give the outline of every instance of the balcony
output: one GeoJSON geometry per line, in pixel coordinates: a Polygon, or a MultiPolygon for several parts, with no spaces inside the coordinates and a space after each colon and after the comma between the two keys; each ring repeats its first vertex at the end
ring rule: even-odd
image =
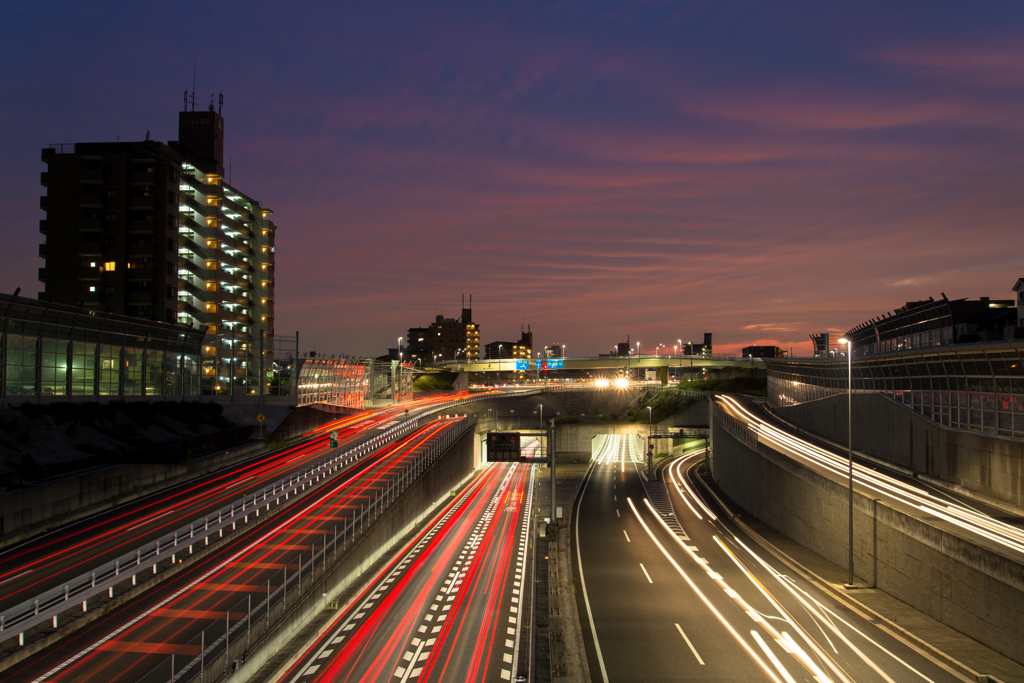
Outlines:
{"type": "Polygon", "coordinates": [[[102,182],[101,172],[97,169],[87,169],[81,171],[79,175],[79,182],[90,184],[98,184],[102,182]]]}
{"type": "Polygon", "coordinates": [[[40,197],[40,209],[44,211],[48,211],[48,196],[44,195],[40,197]]]}
{"type": "Polygon", "coordinates": [[[39,232],[44,235],[48,234],[47,233],[48,224],[46,219],[41,219],[39,222],[39,232]]]}
{"type": "MultiPolygon", "coordinates": [[[[79,232],[92,233],[100,233],[103,229],[103,224],[99,218],[84,218],[79,221],[77,225],[79,232]]],[[[98,236],[90,239],[99,239],[98,236]]]]}
{"type": "Polygon", "coordinates": [[[47,244],[45,243],[39,244],[38,253],[39,257],[46,259],[47,257],[47,248],[46,250],[47,244]]]}
{"type": "Polygon", "coordinates": [[[129,197],[128,206],[132,209],[154,209],[156,206],[156,198],[154,194],[148,195],[132,195],[129,197]]]}
{"type": "Polygon", "coordinates": [[[155,184],[155,174],[152,172],[133,172],[129,174],[129,184],[135,185],[150,184],[155,184]]]}
{"type": "Polygon", "coordinates": [[[48,187],[48,180],[49,172],[41,172],[40,177],[40,182],[42,187],[48,187]]]}
{"type": "Polygon", "coordinates": [[[46,268],[41,266],[38,270],[38,281],[45,283],[46,281],[46,268]]]}
{"type": "MultiPolygon", "coordinates": [[[[80,194],[79,203],[79,207],[92,208],[98,208],[102,206],[102,198],[99,192],[84,192],[80,194]]],[[[46,207],[44,206],[40,208],[46,209],[46,207]]]]}

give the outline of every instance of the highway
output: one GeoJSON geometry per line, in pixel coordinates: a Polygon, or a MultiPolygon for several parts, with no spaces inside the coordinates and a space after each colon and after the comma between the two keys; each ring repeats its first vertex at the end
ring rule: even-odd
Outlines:
{"type": "Polygon", "coordinates": [[[580,589],[577,596],[589,664],[595,681],[828,681],[847,683],[865,681],[964,681],[842,605],[814,585],[796,575],[749,539],[739,528],[723,518],[714,501],[706,500],[693,472],[703,451],[677,459],[662,469],[669,483],[647,482],[642,471],[640,440],[609,437],[582,487],[575,522],[574,568],[580,589]]]}
{"type": "MultiPolygon", "coordinates": [[[[412,481],[422,469],[422,455],[428,446],[462,418],[437,419],[359,462],[281,512],[267,523],[241,534],[196,563],[113,612],[4,672],[5,680],[45,681],[91,681],[101,677],[108,682],[137,681],[156,667],[168,667],[168,656],[175,653],[178,667],[186,666],[200,650],[199,644],[211,642],[225,631],[224,624],[243,620],[247,612],[246,597],[254,598],[250,605],[259,605],[271,593],[272,612],[295,600],[300,578],[305,592],[311,589],[310,573],[320,570],[319,563],[312,569],[310,559],[315,552],[326,561],[323,550],[329,548],[332,561],[338,552],[344,553],[380,513],[382,504],[397,497],[402,487],[412,481]],[[209,633],[211,641],[203,641],[199,632],[209,633]],[[306,576],[300,576],[300,565],[305,565],[306,576]]],[[[259,619],[253,629],[262,627],[264,619],[259,619]]]]}
{"type": "MultiPolygon", "coordinates": [[[[879,469],[879,465],[858,459],[855,454],[854,471],[854,486],[858,492],[881,500],[891,506],[938,528],[943,529],[1019,561],[1024,560],[1024,531],[1021,527],[1021,519],[984,504],[965,499],[915,479],[879,469]]],[[[730,417],[741,422],[744,428],[761,443],[836,481],[848,482],[849,462],[847,453],[837,451],[793,434],[791,429],[764,411],[752,400],[720,395],[717,405],[730,417]]]]}
{"type": "Polygon", "coordinates": [[[529,653],[529,634],[521,617],[529,598],[528,539],[534,465],[492,464],[385,568],[360,595],[342,610],[321,638],[311,645],[279,681],[299,682],[330,681],[509,681],[527,665],[523,653],[529,653]]]}
{"type": "Polygon", "coordinates": [[[375,433],[400,417],[405,417],[405,410],[416,411],[441,402],[437,397],[340,418],[308,434],[300,443],[176,486],[171,487],[33,538],[0,551],[0,612],[55,586],[59,586],[99,565],[205,515],[306,467],[329,451],[329,431],[338,430],[341,447],[375,433]]]}

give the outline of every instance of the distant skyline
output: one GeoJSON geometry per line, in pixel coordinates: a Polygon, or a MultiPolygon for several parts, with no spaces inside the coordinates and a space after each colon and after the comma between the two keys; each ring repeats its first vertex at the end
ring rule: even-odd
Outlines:
{"type": "Polygon", "coordinates": [[[776,345],[808,356],[811,332],[841,332],[910,301],[934,296],[1012,298],[1011,286],[1024,274],[1024,7],[1021,3],[865,2],[839,7],[817,3],[405,2],[228,5],[185,1],[172,4],[43,2],[6,7],[0,114],[2,236],[0,291],[38,295],[41,148],[53,143],[177,138],[177,114],[196,67],[196,105],[224,93],[225,147],[234,184],[272,209],[277,227],[277,334],[301,334],[303,350],[379,356],[412,326],[427,326],[437,314],[458,317],[462,294],[471,295],[482,342],[518,338],[520,325],[531,325],[536,347],[565,343],[569,355],[605,353],[628,335],[645,350],[714,333],[715,352],[735,353],[748,344],[776,345]]]}

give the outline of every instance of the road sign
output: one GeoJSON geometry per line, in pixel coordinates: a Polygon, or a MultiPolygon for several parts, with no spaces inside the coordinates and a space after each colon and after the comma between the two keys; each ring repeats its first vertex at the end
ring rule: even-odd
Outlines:
{"type": "Polygon", "coordinates": [[[338,431],[333,431],[329,433],[330,448],[337,448],[339,444],[338,435],[338,431]]]}
{"type": "Polygon", "coordinates": [[[517,432],[488,432],[487,437],[487,460],[494,462],[515,462],[519,460],[521,456],[521,449],[520,434],[517,432]]]}
{"type": "Polygon", "coordinates": [[[265,416],[261,413],[259,414],[258,414],[256,418],[259,423],[263,423],[265,420],[265,416]]]}

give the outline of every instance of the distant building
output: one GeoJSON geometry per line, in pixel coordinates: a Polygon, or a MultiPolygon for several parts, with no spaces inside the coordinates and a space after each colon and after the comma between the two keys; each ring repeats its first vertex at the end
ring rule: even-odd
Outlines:
{"type": "Polygon", "coordinates": [[[223,161],[224,119],[211,106],[209,111],[179,111],[179,139],[165,144],[152,140],[51,145],[41,151],[48,170],[42,173],[41,183],[47,190],[40,200],[47,217],[39,223],[45,240],[39,252],[46,264],[38,273],[45,288],[40,297],[61,304],[164,323],[177,322],[206,333],[202,358],[203,394],[258,393],[261,374],[274,360],[275,225],[268,218],[272,211],[226,182],[223,161]]]}
{"type": "Polygon", "coordinates": [[[628,342],[621,342],[616,345],[616,355],[622,356],[626,356],[630,355],[631,351],[631,343],[627,341],[628,342]]]}
{"type": "Polygon", "coordinates": [[[742,348],[742,356],[754,358],[783,358],[787,356],[787,352],[776,346],[761,346],[754,345],[742,348]]]}
{"type": "Polygon", "coordinates": [[[460,318],[446,318],[442,315],[437,315],[434,323],[426,328],[409,328],[406,340],[408,345],[403,351],[403,358],[410,361],[435,362],[462,360],[476,361],[480,359],[479,338],[479,327],[472,319],[472,299],[470,296],[470,307],[463,306],[460,318]]]}
{"type": "Polygon", "coordinates": [[[693,356],[706,356],[711,355],[713,351],[712,342],[712,333],[704,333],[703,337],[704,341],[703,344],[695,344],[691,342],[684,345],[684,355],[693,356]]]}
{"type": "Polygon", "coordinates": [[[1017,280],[1012,289],[1016,294],[1017,324],[1016,322],[1017,328],[1024,329],[1024,278],[1022,278],[1017,280]]]}
{"type": "Polygon", "coordinates": [[[563,349],[562,345],[555,344],[555,345],[546,346],[544,349],[544,354],[545,358],[553,359],[562,358],[563,356],[563,349]]]}
{"type": "Polygon", "coordinates": [[[514,349],[517,343],[508,341],[495,341],[485,345],[485,358],[489,360],[506,360],[515,358],[514,349]]]}

